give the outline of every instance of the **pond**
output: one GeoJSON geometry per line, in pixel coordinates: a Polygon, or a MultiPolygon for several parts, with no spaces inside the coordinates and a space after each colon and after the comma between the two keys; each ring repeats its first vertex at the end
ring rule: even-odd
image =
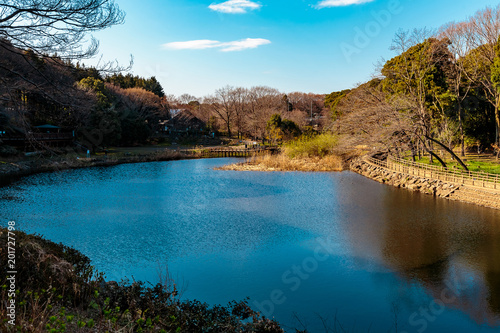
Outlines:
{"type": "Polygon", "coordinates": [[[338,331],[359,332],[491,332],[500,329],[500,211],[445,200],[382,185],[351,172],[333,173],[272,173],[217,171],[212,168],[236,161],[228,158],[119,165],[114,167],[72,170],[30,176],[0,190],[0,209],[4,221],[15,220],[18,228],[76,248],[89,257],[98,270],[104,272],[109,280],[134,279],[155,283],[168,272],[183,292],[183,298],[225,305],[230,301],[250,298],[249,304],[268,317],[273,317],[288,328],[306,328],[311,332],[325,332],[324,325],[338,331]]]}

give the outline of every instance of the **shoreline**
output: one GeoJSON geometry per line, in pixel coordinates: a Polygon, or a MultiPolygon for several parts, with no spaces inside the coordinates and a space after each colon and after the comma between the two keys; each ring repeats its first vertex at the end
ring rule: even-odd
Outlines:
{"type": "Polygon", "coordinates": [[[153,162],[182,160],[189,159],[196,159],[200,157],[193,155],[188,155],[180,153],[174,150],[164,150],[140,155],[135,155],[119,157],[110,156],[110,157],[101,156],[89,158],[85,158],[71,159],[67,157],[60,157],[56,160],[52,160],[47,158],[31,159],[21,159],[17,161],[10,161],[6,162],[2,161],[0,164],[0,187],[6,186],[24,177],[42,173],[84,168],[103,167],[109,167],[124,164],[129,164],[153,162]]]}
{"type": "MultiPolygon", "coordinates": [[[[377,182],[399,188],[415,191],[445,199],[457,201],[494,209],[500,209],[500,191],[481,189],[419,177],[404,174],[373,165],[360,158],[353,159],[353,156],[327,156],[323,158],[315,157],[292,159],[287,158],[281,155],[275,156],[252,157],[241,163],[225,165],[214,169],[223,171],[258,172],[338,172],[350,170],[377,182]]],[[[37,159],[28,159],[0,163],[0,187],[7,186],[23,177],[41,173],[52,172],[75,169],[99,167],[109,167],[123,164],[127,164],[195,159],[201,158],[199,156],[183,154],[174,150],[161,150],[139,155],[115,157],[109,157],[101,156],[90,158],[71,159],[63,157],[53,160],[41,158],[37,159]]]]}
{"type": "Polygon", "coordinates": [[[364,161],[362,157],[344,156],[341,159],[342,168],[333,168],[322,166],[323,160],[319,158],[308,162],[303,159],[298,159],[296,164],[304,168],[289,167],[281,168],[268,163],[253,160],[242,163],[232,164],[217,168],[217,170],[248,171],[267,172],[287,172],[291,171],[318,172],[352,171],[377,182],[395,187],[418,192],[449,200],[457,201],[483,207],[494,209],[500,209],[500,191],[456,184],[448,182],[409,175],[387,169],[364,161]]]}
{"type": "Polygon", "coordinates": [[[363,160],[363,158],[359,158],[350,164],[350,170],[368,178],[383,184],[429,195],[439,198],[456,201],[493,209],[500,209],[500,190],[496,190],[462,185],[444,181],[411,175],[400,172],[387,169],[377,165],[372,164],[363,160]]]}

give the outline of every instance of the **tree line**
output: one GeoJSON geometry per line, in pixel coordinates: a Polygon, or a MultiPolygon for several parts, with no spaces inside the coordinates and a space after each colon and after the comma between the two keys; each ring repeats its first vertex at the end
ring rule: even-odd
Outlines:
{"type": "Polygon", "coordinates": [[[34,126],[46,124],[50,124],[75,131],[78,141],[88,148],[112,145],[125,145],[144,142],[158,130],[158,121],[169,118],[169,112],[162,88],[156,79],[114,73],[107,75],[98,69],[81,65],[59,57],[39,54],[30,49],[24,50],[16,47],[8,40],[2,39],[0,43],[0,76],[3,83],[0,87],[0,110],[2,122],[0,125],[7,134],[22,133],[29,138],[34,126]]]}
{"type": "Polygon", "coordinates": [[[164,120],[170,119],[172,110],[183,110],[191,113],[205,123],[207,131],[241,139],[268,140],[276,143],[296,137],[304,131],[311,131],[313,127],[320,128],[325,120],[324,95],[294,92],[287,95],[274,88],[262,86],[247,88],[226,86],[217,90],[211,95],[199,98],[186,94],[180,96],[166,95],[161,85],[154,77],[148,78],[120,73],[107,74],[99,69],[58,57],[38,54],[32,50],[19,49],[7,40],[0,40],[0,55],[2,65],[8,69],[0,68],[0,75],[5,84],[0,87],[1,128],[18,128],[28,135],[34,125],[51,124],[76,131],[79,140],[87,147],[91,147],[145,143],[159,132],[164,120]]]}
{"type": "Polygon", "coordinates": [[[324,106],[324,95],[319,94],[296,92],[286,94],[274,88],[263,86],[258,86],[250,88],[226,86],[216,90],[214,94],[198,98],[188,94],[184,94],[178,97],[171,95],[167,95],[167,99],[171,108],[187,110],[206,123],[209,131],[221,132],[229,137],[244,138],[250,138],[256,140],[268,140],[276,142],[288,139],[297,136],[299,132],[312,130],[314,128],[321,128],[326,120],[327,110],[324,106]]]}

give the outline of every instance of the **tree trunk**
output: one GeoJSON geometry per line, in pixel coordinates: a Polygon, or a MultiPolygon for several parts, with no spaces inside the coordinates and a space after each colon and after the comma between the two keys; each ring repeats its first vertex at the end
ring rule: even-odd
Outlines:
{"type": "Polygon", "coordinates": [[[447,165],[446,164],[439,156],[430,150],[427,150],[428,152],[431,156],[432,157],[436,158],[437,161],[438,159],[438,161],[443,167],[447,169],[447,165]]]}
{"type": "Polygon", "coordinates": [[[410,141],[411,147],[412,161],[415,162],[416,162],[416,155],[415,148],[416,148],[414,143],[413,140],[410,141]]]}
{"type": "Polygon", "coordinates": [[[429,147],[428,151],[430,154],[430,164],[433,164],[434,163],[433,158],[434,156],[438,156],[437,155],[432,153],[433,149],[432,144],[433,143],[429,142],[429,147]]]}
{"type": "Polygon", "coordinates": [[[500,146],[500,111],[498,108],[496,111],[496,125],[497,131],[496,129],[497,135],[496,140],[496,144],[500,146]]]}
{"type": "MultiPolygon", "coordinates": [[[[436,158],[441,165],[445,168],[447,168],[447,166],[445,162],[438,156],[428,148],[427,147],[424,140],[419,136],[417,136],[421,143],[425,151],[430,154],[431,157],[436,158]]],[[[426,136],[425,137],[426,139],[430,139],[426,136]]]]}
{"type": "Polygon", "coordinates": [[[496,145],[500,146],[500,103],[500,95],[496,97],[495,102],[495,112],[496,130],[496,136],[495,141],[496,145]]]}
{"type": "Polygon", "coordinates": [[[434,139],[426,136],[427,139],[439,145],[445,149],[451,156],[457,160],[457,161],[465,171],[469,171],[467,167],[459,157],[450,149],[445,145],[437,140],[434,139]]]}
{"type": "Polygon", "coordinates": [[[459,111],[458,109],[459,128],[460,132],[461,150],[461,157],[465,157],[465,150],[464,133],[463,128],[462,111],[462,107],[460,101],[458,104],[459,111]]]}

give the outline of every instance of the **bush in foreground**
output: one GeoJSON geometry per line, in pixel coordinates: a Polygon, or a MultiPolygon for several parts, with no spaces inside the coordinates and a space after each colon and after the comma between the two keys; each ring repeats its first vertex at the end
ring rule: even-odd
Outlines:
{"type": "Polygon", "coordinates": [[[2,332],[175,332],[283,332],[277,322],[264,318],[249,307],[247,301],[232,302],[225,307],[221,306],[212,307],[198,301],[182,301],[177,297],[178,293],[174,283],[160,283],[156,285],[147,285],[142,282],[106,282],[101,274],[97,273],[91,265],[88,257],[69,247],[51,242],[38,236],[28,235],[20,231],[15,231],[16,267],[16,326],[8,324],[9,284],[7,280],[8,262],[8,231],[0,227],[0,257],[2,268],[0,315],[3,320],[0,324],[2,332]]]}

